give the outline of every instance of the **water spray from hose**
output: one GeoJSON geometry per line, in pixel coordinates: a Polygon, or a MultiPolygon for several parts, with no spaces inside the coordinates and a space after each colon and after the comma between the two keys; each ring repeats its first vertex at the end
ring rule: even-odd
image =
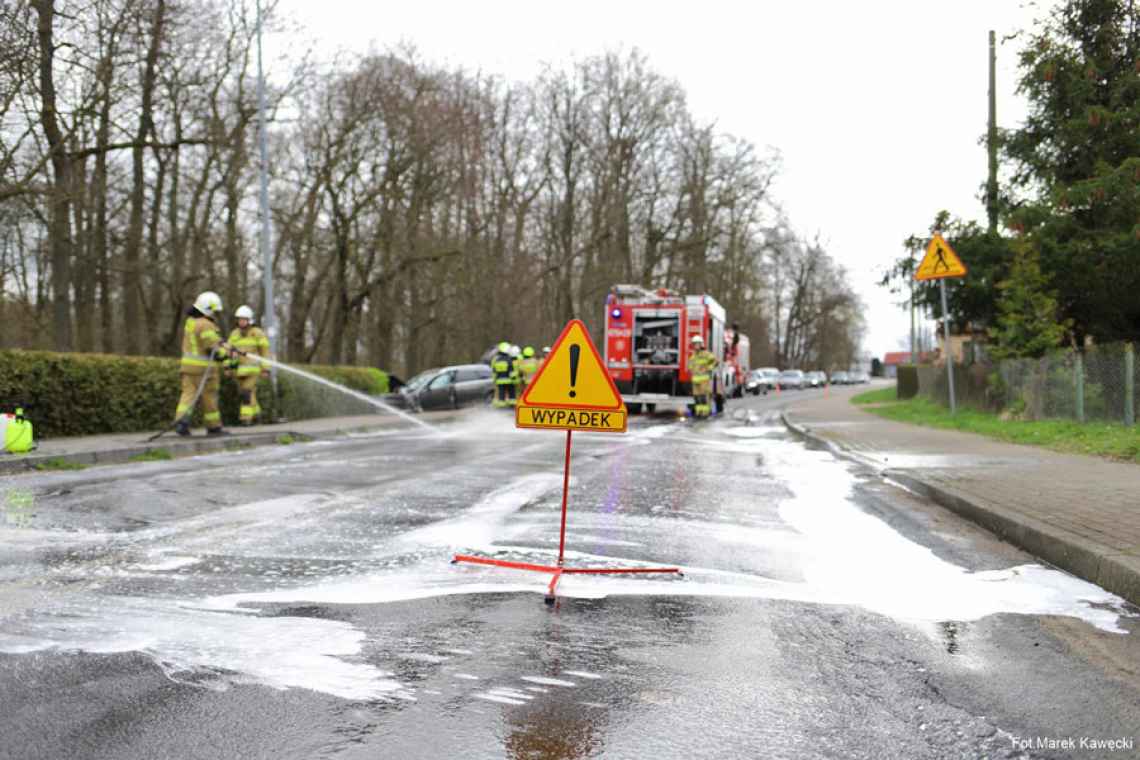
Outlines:
{"type": "Polygon", "coordinates": [[[264,364],[296,375],[333,389],[364,402],[378,409],[391,413],[437,434],[440,432],[437,428],[413,416],[378,399],[331,381],[309,372],[288,365],[280,362],[253,354],[242,353],[242,355],[256,360],[264,364]]]}

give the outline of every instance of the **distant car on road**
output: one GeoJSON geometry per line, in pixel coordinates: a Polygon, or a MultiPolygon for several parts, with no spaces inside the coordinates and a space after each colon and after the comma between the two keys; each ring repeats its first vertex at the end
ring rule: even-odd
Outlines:
{"type": "Polygon", "coordinates": [[[827,377],[825,373],[821,371],[814,371],[806,373],[805,378],[806,383],[809,387],[814,388],[822,387],[827,384],[827,377]]]}
{"type": "Polygon", "coordinates": [[[491,368],[484,364],[468,364],[431,369],[418,374],[410,380],[396,393],[389,394],[385,399],[388,403],[417,411],[421,410],[445,408],[455,409],[466,405],[490,403],[495,388],[491,368]]]}
{"type": "Polygon", "coordinates": [[[835,385],[841,385],[850,383],[848,372],[842,371],[832,373],[831,379],[831,383],[835,385]]]}
{"type": "Polygon", "coordinates": [[[860,371],[849,374],[849,382],[856,384],[865,384],[870,382],[870,378],[867,373],[860,371]]]}
{"type": "Polygon", "coordinates": [[[777,387],[779,375],[779,370],[775,368],[759,368],[751,371],[745,385],[746,392],[756,395],[765,394],[777,387]]]}
{"type": "Polygon", "coordinates": [[[781,389],[789,389],[793,388],[799,390],[804,389],[806,381],[804,373],[800,370],[785,370],[779,374],[779,385],[781,389]]]}

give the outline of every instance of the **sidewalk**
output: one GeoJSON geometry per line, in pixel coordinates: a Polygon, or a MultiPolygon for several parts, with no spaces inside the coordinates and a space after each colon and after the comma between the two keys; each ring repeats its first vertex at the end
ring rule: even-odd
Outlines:
{"type": "Polygon", "coordinates": [[[843,389],[826,398],[790,402],[783,419],[792,430],[829,445],[839,453],[872,466],[888,478],[985,527],[999,537],[1059,567],[1140,605],[1140,466],[1000,442],[971,434],[922,427],[884,420],[851,404],[849,399],[863,390],[843,389]]]}
{"type": "MultiPolygon", "coordinates": [[[[146,440],[156,432],[125,433],[59,438],[40,441],[37,450],[25,455],[0,454],[0,476],[30,471],[45,463],[56,466],[60,463],[88,466],[125,463],[151,452],[163,451],[175,457],[214,452],[241,447],[277,444],[286,436],[295,441],[302,441],[342,436],[349,433],[366,432],[397,426],[410,426],[409,422],[390,413],[310,419],[279,424],[226,428],[232,435],[221,437],[207,437],[203,429],[196,429],[191,437],[183,438],[170,431],[152,443],[146,440]]],[[[416,415],[430,424],[451,420],[457,412],[437,411],[416,415]]]]}

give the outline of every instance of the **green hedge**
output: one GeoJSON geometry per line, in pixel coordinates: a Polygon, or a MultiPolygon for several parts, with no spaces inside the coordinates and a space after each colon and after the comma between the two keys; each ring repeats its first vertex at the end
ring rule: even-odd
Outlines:
{"type": "Polygon", "coordinates": [[[919,389],[919,379],[917,366],[913,365],[900,365],[897,369],[897,395],[898,399],[903,400],[914,398],[917,394],[919,389]]]}
{"type": "MultiPolygon", "coordinates": [[[[37,438],[157,430],[171,424],[180,389],[178,359],[166,358],[8,350],[0,352],[0,411],[22,404],[35,427],[37,438]]],[[[293,420],[338,414],[362,413],[372,409],[368,404],[283,371],[278,373],[279,399],[274,399],[268,379],[260,380],[258,396],[264,419],[285,418],[293,420]]],[[[310,365],[303,370],[371,396],[388,392],[388,376],[375,368],[310,365]]],[[[239,403],[236,382],[223,377],[220,400],[225,424],[237,424],[239,403]]]]}

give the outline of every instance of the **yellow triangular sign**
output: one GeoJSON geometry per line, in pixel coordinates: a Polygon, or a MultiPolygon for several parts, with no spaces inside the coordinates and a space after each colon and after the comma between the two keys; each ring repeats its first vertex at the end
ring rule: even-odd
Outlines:
{"type": "Polygon", "coordinates": [[[576,319],[568,323],[554,345],[550,355],[523,394],[521,402],[525,405],[581,410],[618,410],[624,408],[622,399],[583,323],[576,319]]]}
{"type": "Polygon", "coordinates": [[[916,272],[914,278],[921,281],[948,278],[966,277],[967,273],[967,268],[940,233],[936,232],[928,245],[925,255],[916,272]]]}

